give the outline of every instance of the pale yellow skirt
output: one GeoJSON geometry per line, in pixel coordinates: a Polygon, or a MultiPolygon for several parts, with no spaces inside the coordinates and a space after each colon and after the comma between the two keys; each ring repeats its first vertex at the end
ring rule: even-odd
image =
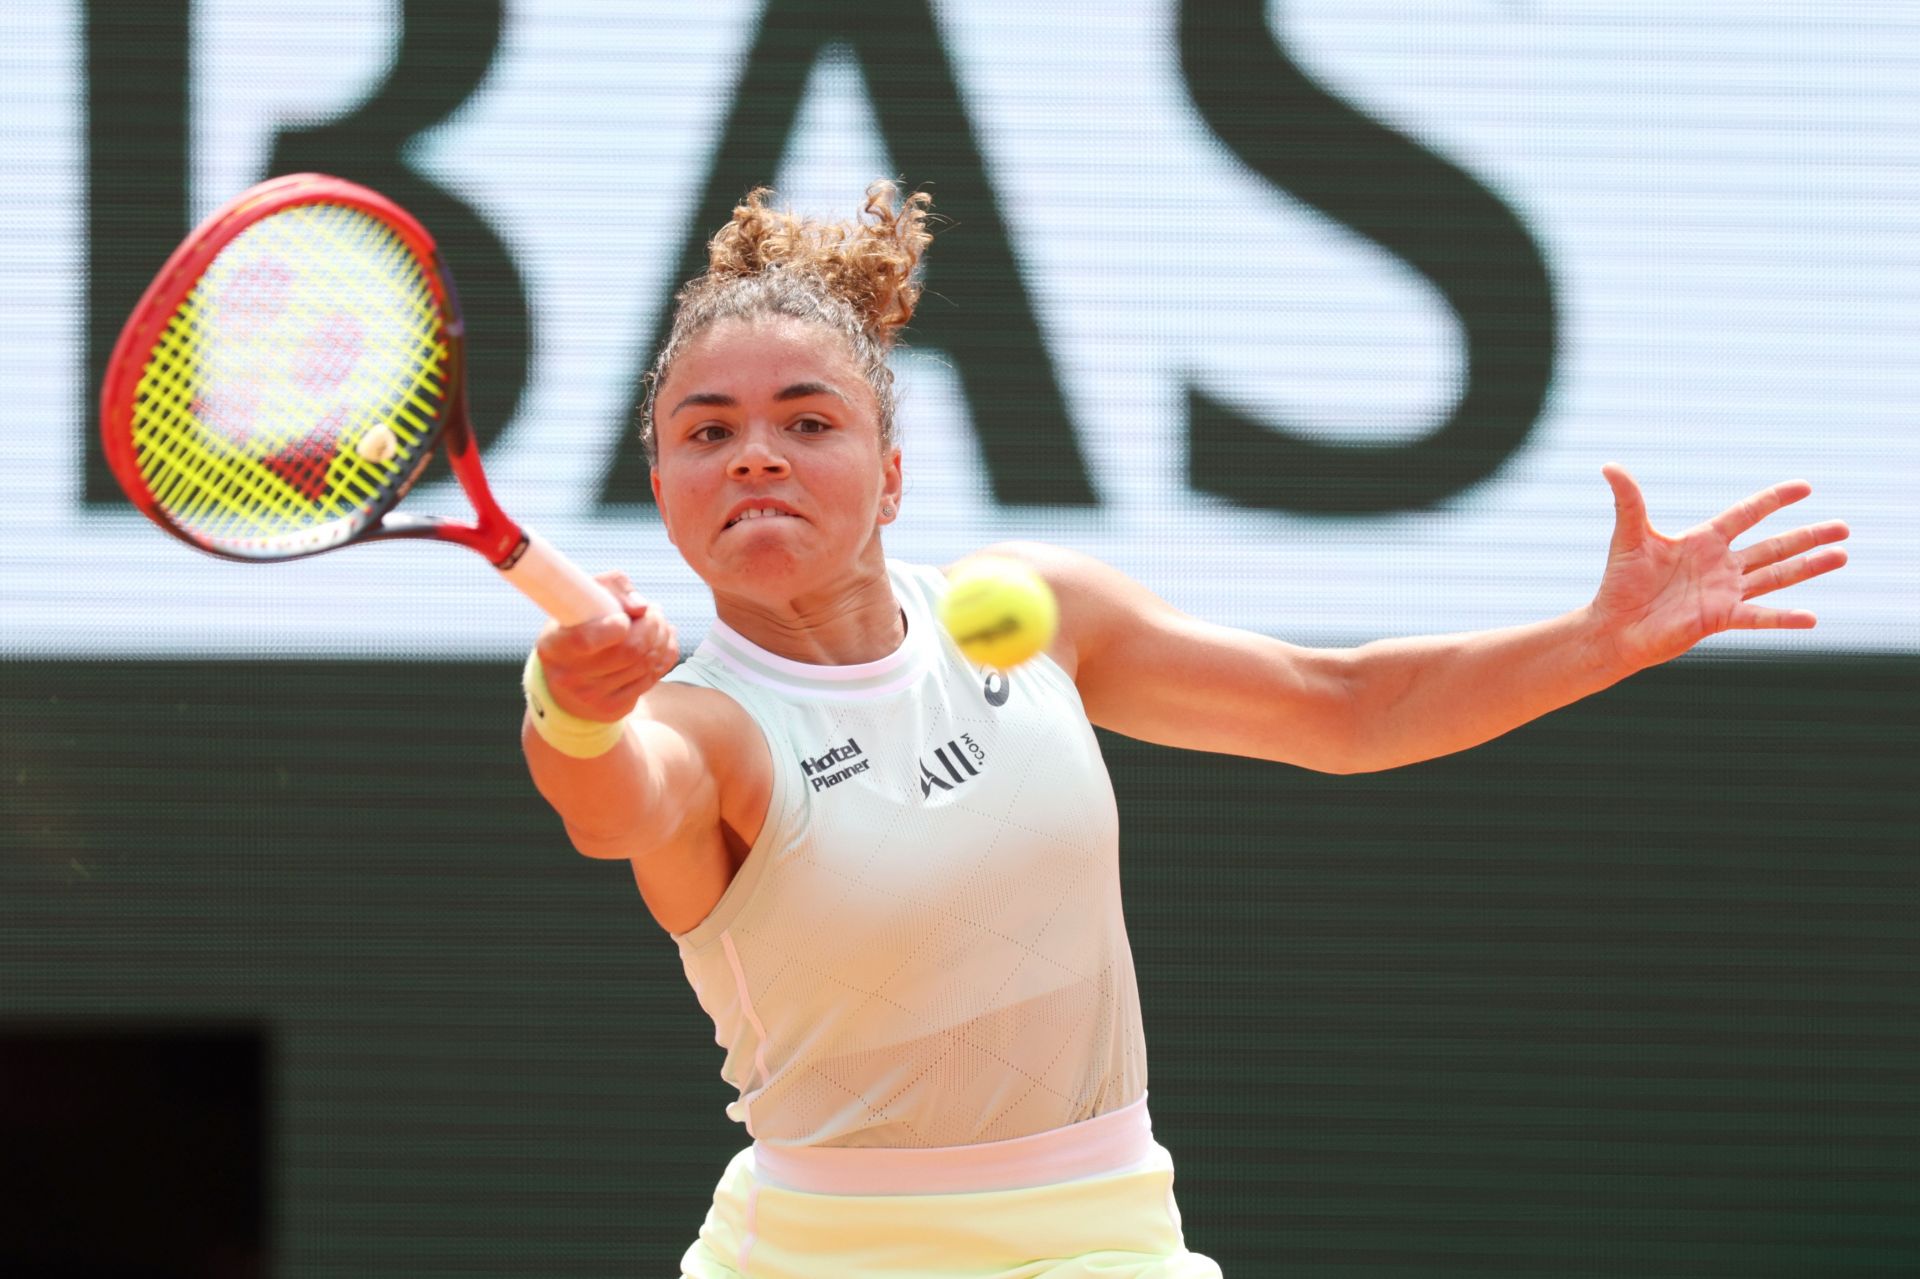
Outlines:
{"type": "Polygon", "coordinates": [[[815,1193],[777,1184],[758,1166],[752,1146],[730,1160],[698,1237],[680,1261],[686,1279],[1223,1279],[1218,1264],[1186,1249],[1174,1192],[1170,1154],[1149,1138],[1142,1158],[1129,1159],[1126,1170],[1022,1188],[910,1194],[815,1193]]]}

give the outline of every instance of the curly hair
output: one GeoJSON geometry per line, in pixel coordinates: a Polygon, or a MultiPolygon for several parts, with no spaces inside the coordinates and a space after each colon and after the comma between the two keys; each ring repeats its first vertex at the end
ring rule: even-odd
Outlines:
{"type": "Polygon", "coordinates": [[[922,290],[914,275],[928,243],[931,196],[919,191],[900,199],[896,184],[879,180],[868,187],[862,213],[852,222],[825,223],[768,207],[770,188],[754,188],[710,242],[708,270],[678,292],[670,331],[649,373],[640,434],[650,466],[658,460],[654,401],[675,359],[695,336],[720,320],[780,316],[823,324],[844,336],[877,401],[882,449],[893,445],[895,397],[888,357],[900,329],[910,321],[922,290]]]}

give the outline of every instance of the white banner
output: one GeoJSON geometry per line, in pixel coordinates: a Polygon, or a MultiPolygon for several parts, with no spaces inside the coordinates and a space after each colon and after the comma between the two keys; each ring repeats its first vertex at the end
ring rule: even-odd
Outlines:
{"type": "MultiPolygon", "coordinates": [[[[1462,310],[1419,261],[1258,171],[1235,131],[1291,125],[1221,114],[1238,85],[1194,84],[1196,47],[1171,4],[947,0],[932,12],[1096,505],[1003,505],[989,482],[979,421],[1005,407],[963,388],[960,368],[929,347],[901,360],[907,494],[888,552],[937,563],[1006,537],[1060,541],[1106,559],[1199,616],[1317,645],[1518,623],[1577,607],[1597,583],[1613,514],[1600,464],[1620,460],[1643,482],[1656,525],[1675,533],[1776,479],[1808,478],[1815,495],[1762,528],[1841,517],[1853,526],[1850,567],[1777,598],[1821,614],[1815,632],[1717,638],[1712,652],[1920,649],[1920,13],[1911,4],[1454,4],[1343,0],[1268,6],[1263,57],[1288,59],[1377,136],[1396,134],[1486,191],[1539,251],[1556,320],[1549,383],[1529,429],[1492,472],[1421,509],[1328,513],[1249,505],[1189,479],[1190,393],[1262,426],[1324,442],[1408,446],[1449,420],[1473,378],[1462,310]]],[[[761,5],[737,0],[648,4],[644,19],[589,0],[513,4],[485,79],[448,115],[405,144],[407,164],[473,208],[505,246],[525,285],[533,352],[519,409],[486,456],[502,504],[588,567],[624,567],[697,641],[712,604],[646,512],[597,500],[659,314],[760,29],[761,5]]],[[[200,557],[123,506],[85,501],[81,439],[96,409],[85,383],[89,62],[80,7],[38,3],[0,9],[0,77],[9,133],[0,157],[0,377],[12,415],[0,440],[0,649],[8,655],[510,655],[524,650],[539,618],[475,558],[450,547],[388,543],[270,567],[200,557]]],[[[263,176],[276,134],[350,114],[384,81],[399,53],[398,3],[206,0],[191,7],[187,181],[196,218],[263,176]]],[[[887,140],[916,104],[873,96],[870,47],[827,41],[813,63],[774,182],[797,207],[845,215],[869,178],[910,170],[887,140]]],[[[408,509],[459,510],[458,490],[442,482],[409,496],[408,509]]],[[[484,331],[490,316],[469,298],[469,327],[484,331]]]]}

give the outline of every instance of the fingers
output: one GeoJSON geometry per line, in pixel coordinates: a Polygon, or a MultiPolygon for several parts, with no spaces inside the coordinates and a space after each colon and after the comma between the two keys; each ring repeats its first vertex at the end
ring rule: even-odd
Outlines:
{"type": "Polygon", "coordinates": [[[675,629],[663,618],[654,613],[635,626],[638,638],[635,648],[638,655],[637,662],[657,678],[672,670],[679,662],[679,647],[675,629]]]}
{"type": "Polygon", "coordinates": [[[605,690],[601,694],[601,700],[612,706],[626,705],[628,709],[658,683],[659,675],[649,672],[605,690]]]}
{"type": "Polygon", "coordinates": [[[594,670],[614,669],[621,664],[620,649],[628,645],[632,624],[648,615],[650,606],[633,589],[625,573],[596,574],[596,580],[612,592],[622,607],[622,613],[571,626],[549,623],[536,642],[544,664],[557,662],[594,670]]]}
{"type": "Polygon", "coordinates": [[[1736,556],[1744,572],[1750,572],[1820,546],[1844,540],[1850,535],[1850,528],[1842,521],[1831,521],[1819,525],[1807,526],[1740,550],[1736,556]]]}
{"type": "Polygon", "coordinates": [[[611,721],[626,716],[643,695],[679,662],[678,638],[671,624],[634,591],[626,575],[618,572],[595,575],[621,602],[624,613],[571,626],[549,623],[536,642],[548,685],[562,710],[585,718],[611,721]]]}
{"type": "Polygon", "coordinates": [[[1617,552],[1631,550],[1642,542],[1650,528],[1647,518],[1644,497],[1636,482],[1623,466],[1616,463],[1607,463],[1601,470],[1613,491],[1616,513],[1616,522],[1612,540],[1612,549],[1617,552]]]}
{"type": "Polygon", "coordinates": [[[617,649],[622,643],[632,624],[632,617],[623,615],[599,618],[572,626],[564,626],[552,621],[542,631],[535,643],[544,664],[573,664],[591,663],[599,656],[617,649]]]}
{"type": "MultiPolygon", "coordinates": [[[[1735,553],[1743,572],[1742,599],[1750,600],[1837,570],[1849,562],[1847,550],[1837,547],[1818,552],[1814,549],[1847,539],[1851,531],[1843,521],[1832,521],[1806,526],[1766,540],[1735,553]]],[[[1789,481],[1756,493],[1712,522],[1717,534],[1733,537],[1784,506],[1805,498],[1812,490],[1805,481],[1789,481]]],[[[1805,629],[1815,626],[1814,614],[1803,610],[1776,610],[1742,606],[1732,617],[1732,626],[1743,629],[1805,629]]]]}
{"type": "Polygon", "coordinates": [[[652,689],[678,662],[677,640],[670,626],[651,617],[633,628],[628,641],[616,650],[618,661],[598,660],[590,667],[573,664],[549,664],[542,658],[548,687],[563,710],[584,718],[612,722],[631,713],[639,699],[652,689]]]}
{"type": "Polygon", "coordinates": [[[1742,599],[1749,599],[1788,587],[1842,567],[1849,561],[1845,549],[1835,548],[1830,550],[1775,564],[1750,572],[1744,577],[1742,599]]]}
{"type": "Polygon", "coordinates": [[[1785,506],[1802,500],[1812,492],[1812,486],[1803,480],[1790,480],[1775,485],[1754,494],[1724,511],[1710,522],[1715,532],[1730,542],[1785,506]]]}
{"type": "Polygon", "coordinates": [[[1780,610],[1744,604],[1736,607],[1730,619],[1729,629],[1812,629],[1816,624],[1816,615],[1804,610],[1780,610]]]}

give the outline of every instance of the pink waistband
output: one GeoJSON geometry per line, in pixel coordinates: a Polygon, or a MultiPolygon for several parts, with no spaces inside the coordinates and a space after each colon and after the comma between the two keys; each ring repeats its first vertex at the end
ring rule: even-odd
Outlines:
{"type": "Polygon", "coordinates": [[[1131,1104],[1094,1118],[1025,1137],[965,1146],[929,1148],[897,1148],[770,1146],[756,1140],[752,1150],[756,1172],[777,1186],[810,1193],[863,1195],[962,1193],[1026,1188],[1133,1170],[1150,1164],[1157,1152],[1144,1095],[1131,1104]]]}

